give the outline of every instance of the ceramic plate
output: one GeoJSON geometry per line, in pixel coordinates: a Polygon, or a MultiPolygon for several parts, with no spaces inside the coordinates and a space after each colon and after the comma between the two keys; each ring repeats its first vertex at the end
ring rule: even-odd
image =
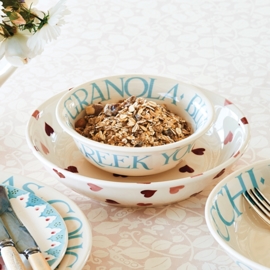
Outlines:
{"type": "MultiPolygon", "coordinates": [[[[16,187],[5,185],[9,199],[12,206],[17,215],[33,237],[41,250],[44,257],[53,270],[55,269],[62,259],[66,251],[68,240],[68,235],[66,226],[64,221],[60,215],[51,205],[35,195],[35,194],[20,189],[16,187]]],[[[22,256],[25,265],[31,268],[27,260],[22,256]]]]}
{"type": "MultiPolygon", "coordinates": [[[[75,203],[59,192],[35,180],[11,173],[1,172],[0,177],[0,183],[6,185],[13,195],[9,194],[12,205],[18,215],[35,238],[40,246],[43,252],[47,250],[49,251],[43,254],[51,261],[53,270],[58,265],[56,269],[61,270],[69,269],[80,270],[85,264],[91,251],[92,239],[91,229],[87,219],[75,203]],[[52,221],[49,225],[45,223],[44,218],[47,210],[50,210],[50,217],[52,221]],[[59,242],[58,236],[62,233],[65,239],[68,233],[68,241],[59,242]],[[28,202],[34,200],[38,202],[33,205],[38,207],[30,207],[28,202]],[[48,246],[55,243],[59,255],[55,254],[57,250],[48,246]],[[50,237],[47,235],[54,231],[56,232],[55,237],[50,237]],[[42,233],[39,232],[42,227],[42,233]],[[53,256],[57,257],[54,260],[53,256]]],[[[32,268],[28,265],[27,270],[32,268]]]]}
{"type": "Polygon", "coordinates": [[[176,167],[164,173],[143,177],[129,177],[105,172],[86,161],[80,152],[76,147],[71,137],[64,132],[59,125],[55,117],[56,104],[63,93],[58,94],[45,102],[33,113],[28,123],[27,132],[27,141],[35,156],[44,164],[46,168],[64,184],[77,192],[85,195],[91,198],[112,204],[130,206],[144,206],[166,204],[182,200],[187,198],[203,190],[213,179],[225,174],[227,168],[231,165],[243,154],[247,147],[249,139],[249,127],[247,119],[237,107],[229,101],[224,98],[209,91],[203,90],[208,96],[212,102],[215,108],[215,122],[211,129],[200,139],[196,143],[190,154],[176,167]]]}
{"type": "Polygon", "coordinates": [[[207,200],[205,210],[205,216],[208,227],[213,236],[221,246],[235,261],[242,269],[263,270],[270,269],[269,251],[270,249],[270,238],[269,227],[248,204],[243,197],[242,193],[251,188],[255,187],[259,188],[268,199],[270,199],[270,160],[264,160],[248,166],[234,172],[221,181],[211,192],[207,200]]]}

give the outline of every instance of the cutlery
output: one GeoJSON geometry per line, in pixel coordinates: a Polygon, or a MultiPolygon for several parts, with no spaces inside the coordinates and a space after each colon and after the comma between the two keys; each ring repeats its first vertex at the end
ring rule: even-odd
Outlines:
{"type": "Polygon", "coordinates": [[[3,260],[8,270],[26,270],[26,269],[20,256],[18,252],[15,248],[14,242],[13,241],[7,231],[0,217],[0,240],[1,238],[0,245],[0,249],[3,260]]]}
{"type": "Polygon", "coordinates": [[[0,185],[0,207],[1,217],[4,224],[9,234],[13,240],[15,244],[15,246],[19,253],[23,254],[29,262],[33,270],[52,270],[48,263],[43,256],[36,242],[27,229],[22,223],[14,211],[11,205],[8,197],[6,191],[5,187],[0,185]]]}
{"type": "Polygon", "coordinates": [[[269,225],[270,225],[270,202],[265,196],[258,188],[254,188],[244,192],[243,195],[246,200],[249,204],[256,212],[262,219],[264,221],[269,225]]]}

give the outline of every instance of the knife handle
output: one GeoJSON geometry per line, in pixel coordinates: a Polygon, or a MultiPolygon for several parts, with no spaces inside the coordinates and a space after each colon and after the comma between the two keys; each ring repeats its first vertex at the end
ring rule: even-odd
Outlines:
{"type": "Polygon", "coordinates": [[[9,240],[5,240],[1,241],[1,254],[6,267],[7,267],[8,270],[26,270],[26,267],[25,267],[21,258],[18,252],[15,248],[13,242],[9,240]]]}
{"type": "Polygon", "coordinates": [[[43,256],[41,252],[35,252],[37,253],[29,254],[28,260],[33,270],[51,270],[51,268],[50,266],[43,256]]]}

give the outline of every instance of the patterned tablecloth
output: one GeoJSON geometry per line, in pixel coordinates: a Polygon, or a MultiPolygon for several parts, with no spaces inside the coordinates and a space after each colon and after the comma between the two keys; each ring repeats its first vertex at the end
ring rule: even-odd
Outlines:
{"type": "Polygon", "coordinates": [[[62,185],[44,169],[43,164],[36,159],[27,146],[25,136],[27,122],[36,107],[55,94],[91,79],[99,77],[127,73],[146,73],[173,77],[186,82],[198,85],[225,97],[241,109],[249,121],[251,130],[251,138],[249,146],[244,155],[230,169],[235,170],[244,166],[270,157],[269,135],[270,117],[270,2],[266,0],[218,0],[214,1],[204,0],[79,0],[67,0],[71,12],[68,22],[62,28],[62,34],[56,41],[50,44],[42,54],[23,67],[18,68],[13,74],[0,88],[0,170],[14,173],[37,179],[58,190],[76,202],[85,214],[92,226],[93,238],[93,246],[91,254],[83,270],[158,269],[162,270],[171,269],[184,270],[207,269],[240,269],[216,242],[209,233],[204,218],[204,208],[207,197],[215,182],[201,193],[187,200],[169,206],[152,208],[121,208],[97,202],[79,195],[62,185]]]}

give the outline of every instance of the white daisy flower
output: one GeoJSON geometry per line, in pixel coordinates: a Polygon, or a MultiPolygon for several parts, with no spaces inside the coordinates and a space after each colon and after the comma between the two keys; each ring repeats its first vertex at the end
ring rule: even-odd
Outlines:
{"type": "Polygon", "coordinates": [[[64,20],[63,17],[69,13],[65,5],[66,0],[60,0],[56,5],[51,8],[50,8],[48,12],[49,16],[47,23],[39,30],[29,38],[28,43],[27,43],[30,49],[36,51],[41,52],[43,49],[46,43],[50,42],[55,39],[60,35],[61,31],[60,27],[64,24],[64,20]]]}
{"type": "Polygon", "coordinates": [[[29,60],[35,56],[35,54],[31,51],[27,45],[28,37],[28,36],[23,34],[19,32],[17,33],[11,37],[7,38],[1,43],[0,50],[0,59],[5,55],[6,58],[12,65],[17,66],[21,66],[27,63],[28,63],[29,60]]]}

